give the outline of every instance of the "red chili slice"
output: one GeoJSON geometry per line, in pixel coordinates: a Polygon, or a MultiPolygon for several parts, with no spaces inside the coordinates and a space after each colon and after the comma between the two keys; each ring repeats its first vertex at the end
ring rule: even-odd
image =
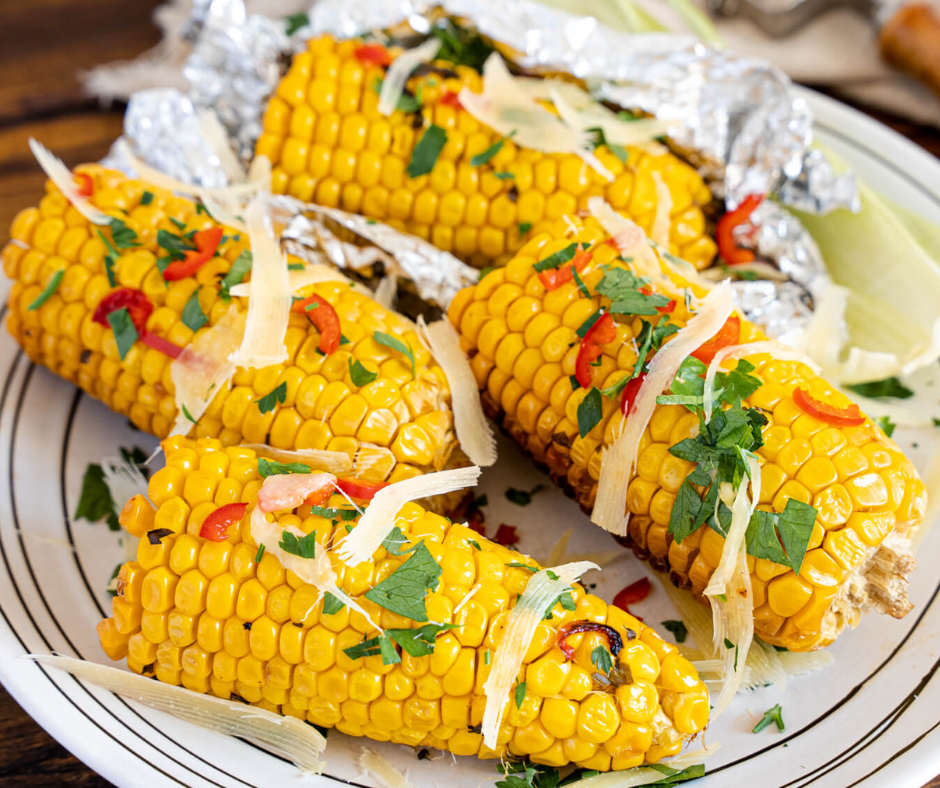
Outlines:
{"type": "Polygon", "coordinates": [[[519,540],[518,534],[515,526],[505,524],[501,524],[493,537],[493,541],[503,546],[509,546],[517,544],[519,540]]]}
{"type": "Polygon", "coordinates": [[[803,411],[819,420],[834,426],[858,426],[865,423],[866,418],[855,403],[843,408],[822,402],[814,398],[802,388],[798,388],[793,395],[795,402],[803,411]]]}
{"type": "Polygon", "coordinates": [[[306,315],[320,333],[319,350],[326,355],[333,353],[339,348],[341,337],[341,325],[337,314],[332,306],[320,295],[314,294],[310,297],[294,302],[292,307],[293,311],[306,315]]]}
{"type": "Polygon", "coordinates": [[[639,376],[630,380],[626,385],[624,389],[621,401],[621,412],[626,417],[632,410],[638,393],[647,374],[642,372],[639,376]]]}
{"type": "Polygon", "coordinates": [[[91,176],[86,173],[75,173],[73,176],[79,187],[77,192],[84,197],[91,197],[94,190],[94,182],[91,176]]]}
{"type": "Polygon", "coordinates": [[[752,194],[745,198],[737,208],[727,213],[718,221],[716,229],[716,239],[720,255],[728,265],[733,265],[751,262],[756,258],[751,250],[739,247],[734,236],[734,229],[748,222],[751,214],[762,202],[764,195],[752,194]]]}
{"type": "Polygon", "coordinates": [[[556,645],[564,653],[566,661],[571,660],[574,656],[575,648],[567,644],[567,638],[573,635],[584,632],[599,632],[607,636],[609,650],[615,658],[622,650],[623,644],[621,636],[614,628],[607,625],[586,621],[569,623],[560,629],[556,645]]]}
{"type": "Polygon", "coordinates": [[[231,503],[220,507],[209,514],[204,521],[200,530],[200,537],[215,542],[222,542],[229,538],[228,527],[243,519],[248,503],[231,503]]]}
{"type": "Polygon", "coordinates": [[[381,44],[374,43],[360,46],[354,52],[355,56],[361,63],[382,66],[387,66],[391,64],[393,59],[389,51],[381,44]]]}
{"type": "Polygon", "coordinates": [[[145,345],[174,359],[178,358],[183,353],[183,348],[164,338],[145,329],[143,332],[139,332],[139,338],[145,345]]]}
{"type": "Polygon", "coordinates": [[[337,488],[352,498],[359,500],[371,500],[374,495],[389,484],[385,482],[369,483],[350,478],[339,478],[336,483],[337,488]]]}
{"type": "Polygon", "coordinates": [[[629,609],[629,605],[640,602],[647,598],[651,591],[651,585],[649,579],[645,577],[629,585],[616,594],[613,601],[615,606],[629,613],[642,622],[642,618],[632,613],[629,609]]]}
{"type": "Polygon", "coordinates": [[[207,262],[215,256],[224,232],[222,227],[214,227],[194,233],[193,241],[198,249],[186,251],[184,260],[171,262],[163,272],[164,281],[176,281],[193,275],[207,262]]]}
{"type": "Polygon", "coordinates": [[[710,364],[717,352],[726,347],[738,344],[740,340],[741,321],[737,316],[731,316],[714,337],[702,345],[695,351],[691,355],[706,364],[710,364]]]}
{"type": "Polygon", "coordinates": [[[601,345],[612,342],[616,337],[616,328],[611,314],[607,311],[587,331],[581,343],[576,361],[575,374],[579,383],[583,388],[588,389],[592,387],[591,365],[602,353],[601,345]]]}
{"type": "Polygon", "coordinates": [[[463,107],[460,103],[458,94],[453,91],[448,91],[443,94],[439,101],[439,104],[447,106],[451,106],[457,108],[463,107]]]}
{"type": "Polygon", "coordinates": [[[540,271],[538,275],[540,280],[548,291],[552,291],[573,280],[575,269],[579,274],[593,258],[593,253],[580,248],[575,254],[571,263],[567,263],[558,268],[540,271]]]}

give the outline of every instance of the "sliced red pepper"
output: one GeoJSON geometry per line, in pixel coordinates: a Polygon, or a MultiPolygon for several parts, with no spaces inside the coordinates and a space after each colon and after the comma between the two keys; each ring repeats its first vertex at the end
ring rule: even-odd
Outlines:
{"type": "Polygon", "coordinates": [[[91,197],[94,190],[94,182],[91,176],[86,173],[75,173],[73,176],[79,187],[77,192],[84,197],[91,197]]]}
{"type": "Polygon", "coordinates": [[[147,330],[146,323],[153,310],[153,306],[149,299],[142,291],[131,288],[120,288],[110,293],[104,297],[97,307],[93,315],[93,321],[110,328],[108,316],[111,312],[126,307],[140,339],[146,345],[175,359],[183,352],[183,348],[168,340],[147,330]]]}
{"type": "Polygon", "coordinates": [[[215,256],[224,232],[222,227],[215,227],[199,231],[194,234],[193,240],[198,250],[187,250],[183,261],[175,261],[169,264],[163,272],[164,281],[176,281],[193,275],[207,262],[215,256]]]}
{"type": "Polygon", "coordinates": [[[613,627],[603,624],[586,621],[569,623],[560,629],[556,644],[565,656],[566,662],[574,657],[575,648],[567,644],[567,638],[573,635],[584,632],[599,632],[606,636],[611,654],[615,657],[619,654],[623,646],[623,641],[621,636],[613,627]]]}
{"type": "Polygon", "coordinates": [[[632,410],[639,391],[646,376],[646,373],[642,373],[638,376],[630,380],[626,385],[624,389],[621,401],[621,412],[626,417],[632,410]]]}
{"type": "Polygon", "coordinates": [[[651,591],[651,585],[649,579],[645,577],[629,585],[616,594],[613,601],[615,606],[629,613],[642,622],[643,619],[629,611],[629,605],[640,602],[647,598],[651,591]]]}
{"type": "Polygon", "coordinates": [[[540,271],[538,275],[540,280],[548,291],[552,291],[573,280],[575,269],[579,274],[593,258],[593,253],[580,248],[576,253],[571,263],[567,263],[558,268],[540,271]]]}
{"type": "Polygon", "coordinates": [[[754,261],[755,255],[751,250],[739,247],[734,236],[734,229],[748,222],[751,214],[762,202],[764,195],[760,194],[753,194],[746,197],[736,209],[727,213],[718,221],[716,229],[716,239],[720,255],[729,266],[754,261]]]}
{"type": "Polygon", "coordinates": [[[691,355],[706,364],[710,364],[718,352],[725,347],[740,344],[741,322],[737,316],[730,316],[716,335],[697,349],[691,355]]]}
{"type": "Polygon", "coordinates": [[[228,527],[243,519],[248,503],[231,503],[217,508],[206,517],[200,529],[200,537],[215,542],[222,542],[229,538],[228,527]]]}
{"type": "Polygon", "coordinates": [[[588,389],[592,386],[591,365],[602,353],[601,345],[612,342],[616,337],[616,330],[612,315],[607,311],[588,329],[581,343],[576,361],[575,374],[579,383],[583,388],[588,389]]]}
{"type": "Polygon", "coordinates": [[[819,420],[834,426],[858,426],[865,423],[866,417],[854,403],[846,407],[839,407],[817,400],[802,388],[798,388],[793,395],[795,402],[801,410],[819,420]]]}
{"type": "Polygon", "coordinates": [[[501,524],[493,537],[493,541],[503,546],[509,546],[517,544],[519,540],[518,534],[515,526],[505,524],[501,524]]]}
{"type": "Polygon", "coordinates": [[[385,46],[377,43],[361,45],[354,52],[355,56],[361,63],[382,66],[387,66],[391,64],[393,59],[390,53],[385,46]]]}
{"type": "Polygon", "coordinates": [[[338,349],[341,339],[341,325],[337,314],[332,306],[321,296],[315,294],[307,298],[294,302],[292,307],[293,311],[306,315],[320,334],[319,350],[327,356],[338,349]]]}
{"type": "Polygon", "coordinates": [[[451,106],[457,108],[463,108],[460,103],[458,94],[456,92],[448,90],[439,100],[439,104],[447,106],[451,106]]]}
{"type": "Polygon", "coordinates": [[[389,484],[386,482],[379,482],[373,483],[365,482],[350,478],[339,478],[336,483],[337,488],[352,498],[359,500],[371,500],[374,495],[389,484]]]}

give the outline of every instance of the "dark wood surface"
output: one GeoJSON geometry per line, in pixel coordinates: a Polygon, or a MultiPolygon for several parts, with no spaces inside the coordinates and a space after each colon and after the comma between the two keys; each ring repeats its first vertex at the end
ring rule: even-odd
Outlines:
{"type": "MultiPolygon", "coordinates": [[[[34,204],[45,179],[25,146],[29,135],[40,139],[71,166],[102,157],[121,130],[121,107],[105,110],[83,93],[76,74],[100,63],[133,57],[158,42],[159,32],[151,23],[151,13],[161,0],[0,0],[0,43],[0,164],[0,246],[7,241],[9,222],[20,208],[34,204]]],[[[105,787],[110,785],[61,747],[27,716],[6,692],[0,689],[0,785],[27,788],[62,786],[105,787]]],[[[940,131],[879,113],[870,114],[940,157],[940,131]]],[[[924,788],[940,788],[939,776],[924,788]]]]}

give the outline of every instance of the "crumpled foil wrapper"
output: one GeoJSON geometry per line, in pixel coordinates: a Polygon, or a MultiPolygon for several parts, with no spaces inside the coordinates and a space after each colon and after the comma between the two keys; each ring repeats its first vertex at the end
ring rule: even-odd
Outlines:
{"type": "MultiPolygon", "coordinates": [[[[192,85],[188,96],[148,90],[133,97],[124,132],[141,158],[181,179],[209,186],[226,182],[194,123],[186,116],[206,107],[218,114],[243,162],[250,160],[266,103],[291,57],[310,36],[330,32],[341,37],[408,25],[417,33],[427,33],[438,10],[474,26],[481,34],[509,48],[517,65],[536,72],[569,72],[584,80],[599,98],[676,122],[669,134],[670,144],[696,165],[731,209],[750,193],[772,192],[787,205],[821,214],[836,208],[858,209],[859,201],[853,175],[836,175],[821,153],[811,150],[813,116],[806,102],[792,93],[788,77],[767,62],[708,47],[689,36],[627,34],[606,28],[592,18],[576,16],[524,0],[321,0],[310,10],[310,24],[288,39],[282,21],[246,14],[242,0],[195,0],[195,13],[187,31],[195,46],[184,72],[192,85]]],[[[798,220],[779,205],[766,200],[753,218],[760,228],[742,241],[773,261],[790,277],[791,282],[736,282],[742,306],[748,317],[778,338],[805,324],[812,313],[813,301],[829,282],[819,250],[798,220]]],[[[348,214],[339,223],[383,248],[391,245],[401,270],[442,306],[469,274],[458,260],[420,241],[348,214]]]]}

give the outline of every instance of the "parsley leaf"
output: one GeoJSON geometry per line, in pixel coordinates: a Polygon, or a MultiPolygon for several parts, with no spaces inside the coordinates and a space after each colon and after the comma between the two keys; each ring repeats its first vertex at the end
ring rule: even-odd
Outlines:
{"type": "Polygon", "coordinates": [[[411,363],[413,379],[416,377],[416,365],[414,353],[410,345],[391,335],[383,332],[375,331],[372,338],[379,344],[401,353],[407,357],[411,363]]]}
{"type": "Polygon", "coordinates": [[[527,689],[525,680],[516,686],[514,697],[515,704],[517,709],[520,709],[525,698],[527,689]]]}
{"type": "Polygon", "coordinates": [[[102,466],[96,462],[87,466],[83,479],[78,505],[75,514],[75,519],[84,519],[90,522],[97,522],[103,519],[107,518],[109,529],[115,531],[120,529],[116,506],[105,478],[102,466]]]}
{"type": "Polygon", "coordinates": [[[120,359],[123,360],[138,338],[138,333],[126,307],[122,307],[109,313],[107,318],[114,332],[114,335],[120,359]]]}
{"type": "Polygon", "coordinates": [[[888,416],[881,416],[873,419],[874,422],[880,427],[887,437],[892,437],[897,425],[891,421],[888,416]]]}
{"type": "Polygon", "coordinates": [[[325,519],[349,521],[354,519],[358,516],[358,512],[353,509],[345,509],[331,508],[319,506],[311,506],[311,515],[323,517],[325,519]]]}
{"type": "Polygon", "coordinates": [[[325,592],[323,599],[322,615],[334,615],[341,611],[345,607],[345,603],[340,600],[329,592],[325,592]]]}
{"type": "Polygon", "coordinates": [[[864,383],[852,384],[847,385],[846,388],[862,396],[873,398],[890,398],[907,399],[914,395],[915,392],[903,385],[897,377],[891,377],[881,380],[864,383]]]}
{"type": "Polygon", "coordinates": [[[198,419],[194,418],[189,411],[185,403],[181,403],[181,409],[183,414],[185,418],[189,420],[192,424],[197,425],[199,424],[198,419]]]}
{"type": "Polygon", "coordinates": [[[285,33],[288,37],[291,36],[299,30],[309,25],[310,21],[307,13],[300,12],[284,17],[285,27],[285,33]]]}
{"type": "Polygon", "coordinates": [[[403,650],[413,657],[421,657],[433,654],[436,638],[441,633],[458,627],[458,625],[450,624],[440,624],[432,622],[417,628],[395,629],[385,630],[388,637],[401,646],[403,650]]]}
{"type": "Polygon", "coordinates": [[[752,730],[753,733],[759,733],[773,722],[776,726],[779,732],[785,732],[785,726],[782,714],[782,706],[778,703],[769,710],[765,712],[761,720],[756,724],[752,730]]]}
{"type": "Polygon", "coordinates": [[[149,191],[144,191],[141,196],[140,203],[141,206],[146,206],[151,204],[154,198],[154,194],[149,191]]]}
{"type": "Polygon", "coordinates": [[[596,647],[592,650],[591,657],[592,663],[598,672],[602,673],[605,676],[609,674],[613,667],[613,659],[610,651],[605,646],[601,645],[596,647]]]}
{"type": "Polygon", "coordinates": [[[638,278],[631,271],[621,268],[611,267],[606,269],[603,277],[596,287],[597,292],[612,300],[610,311],[615,314],[642,315],[658,315],[657,307],[666,306],[669,302],[669,298],[656,294],[647,295],[640,292],[640,287],[646,284],[646,280],[638,278]]]}
{"type": "Polygon", "coordinates": [[[557,268],[573,259],[579,247],[578,243],[573,243],[563,249],[547,257],[533,266],[534,270],[539,273],[546,270],[557,268]]]}
{"type": "Polygon", "coordinates": [[[667,620],[661,622],[662,626],[673,634],[677,643],[684,643],[687,638],[688,632],[687,628],[684,622],[680,620],[667,620]]]}
{"type": "Polygon", "coordinates": [[[579,405],[577,411],[577,418],[580,437],[584,438],[601,421],[603,413],[601,392],[596,388],[592,387],[588,393],[579,405]]]}
{"type": "Polygon", "coordinates": [[[515,504],[521,506],[526,506],[530,504],[533,496],[544,489],[544,485],[538,483],[535,487],[528,491],[512,488],[508,488],[505,492],[506,499],[515,504]]]}
{"type": "Polygon", "coordinates": [[[233,263],[229,271],[223,279],[220,288],[220,296],[226,301],[230,299],[230,288],[237,284],[241,283],[252,267],[253,260],[253,256],[251,251],[245,249],[233,263]]]}
{"type": "Polygon", "coordinates": [[[481,73],[484,62],[495,50],[478,33],[458,26],[449,20],[442,20],[429,31],[431,36],[439,39],[442,43],[441,47],[435,58],[459,65],[466,65],[481,73]]]}
{"type": "Polygon", "coordinates": [[[442,570],[422,541],[414,549],[411,556],[387,578],[364,594],[367,599],[392,612],[422,623],[428,621],[425,603],[425,597],[429,589],[437,589],[442,570]]]}
{"type": "Polygon", "coordinates": [[[514,136],[516,132],[512,131],[507,137],[502,137],[484,151],[472,157],[470,163],[471,167],[478,167],[489,162],[492,158],[496,156],[503,147],[506,140],[514,136]]]}
{"type": "Polygon", "coordinates": [[[817,510],[812,506],[791,498],[787,502],[785,510],[781,513],[755,511],[748,525],[746,536],[747,552],[757,558],[763,558],[791,568],[795,573],[799,573],[817,516],[817,510]]]}
{"type": "Polygon", "coordinates": [[[64,269],[59,269],[53,275],[41,293],[27,306],[27,311],[34,311],[43,305],[57,290],[64,276],[64,269]]]}
{"type": "Polygon", "coordinates": [[[408,176],[414,178],[431,172],[443,148],[447,142],[447,133],[443,128],[432,124],[425,132],[414,148],[407,170],[408,176]]]}
{"type": "Polygon", "coordinates": [[[360,387],[372,382],[378,377],[378,372],[373,372],[366,368],[360,360],[356,359],[355,361],[350,357],[348,360],[349,371],[351,380],[354,386],[360,387]]]}
{"type": "Polygon", "coordinates": [[[112,288],[117,286],[117,284],[114,272],[114,267],[120,254],[100,229],[96,229],[97,234],[106,247],[106,254],[104,258],[105,268],[109,284],[112,288]]]}
{"type": "Polygon", "coordinates": [[[157,245],[167,251],[172,260],[184,260],[186,251],[194,251],[198,248],[183,236],[174,234],[164,229],[159,229],[157,235],[157,245]]]}
{"type": "Polygon", "coordinates": [[[282,404],[286,401],[287,387],[287,381],[283,381],[269,393],[256,400],[261,413],[266,414],[273,410],[278,404],[282,404]]]}
{"type": "Polygon", "coordinates": [[[129,249],[140,245],[137,239],[137,235],[135,231],[129,227],[121,220],[117,218],[112,218],[110,224],[111,233],[114,246],[120,249],[129,249]]]}
{"type": "MultiPolygon", "coordinates": [[[[396,109],[401,111],[406,114],[413,114],[419,112],[423,107],[423,92],[424,84],[418,86],[417,94],[412,94],[406,87],[403,91],[396,105],[396,109]]],[[[384,81],[382,78],[376,78],[373,84],[373,88],[377,93],[381,93],[382,88],[384,81]]]]}
{"type": "Polygon", "coordinates": [[[533,574],[537,573],[540,570],[536,567],[532,566],[519,562],[512,562],[506,565],[507,567],[512,568],[520,568],[528,571],[533,574]]]}
{"type": "Polygon", "coordinates": [[[310,466],[302,463],[289,463],[285,464],[263,458],[259,458],[258,463],[258,473],[263,478],[267,478],[268,476],[290,474],[308,474],[312,472],[310,466]]]}
{"type": "Polygon", "coordinates": [[[313,531],[309,534],[299,538],[290,531],[284,530],[281,535],[280,548],[286,552],[300,557],[306,559],[312,559],[316,557],[316,538],[317,532],[313,531]]]}
{"type": "Polygon", "coordinates": [[[185,305],[181,315],[181,322],[193,331],[196,331],[208,322],[208,318],[203,311],[199,299],[199,293],[201,288],[197,288],[188,300],[185,305]]]}
{"type": "Polygon", "coordinates": [[[263,543],[259,547],[255,559],[255,563],[260,563],[264,555],[266,547],[263,543]]]}
{"type": "Polygon", "coordinates": [[[587,318],[579,327],[576,331],[576,333],[582,340],[590,330],[604,315],[603,309],[596,311],[587,318]]]}
{"type": "Polygon", "coordinates": [[[525,235],[530,231],[532,227],[532,223],[528,222],[520,222],[518,225],[518,231],[520,235],[525,235]]]}
{"type": "Polygon", "coordinates": [[[407,544],[408,540],[402,531],[396,526],[394,526],[383,541],[382,545],[387,551],[390,554],[397,557],[406,554],[415,548],[402,549],[403,545],[407,544]]]}

